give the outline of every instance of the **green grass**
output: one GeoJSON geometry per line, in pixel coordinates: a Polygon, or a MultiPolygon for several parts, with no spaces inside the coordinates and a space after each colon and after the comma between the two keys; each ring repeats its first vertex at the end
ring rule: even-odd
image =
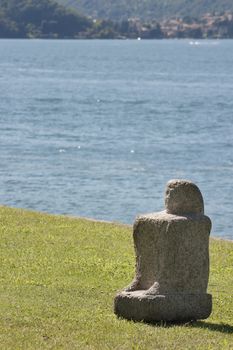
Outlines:
{"type": "Polygon", "coordinates": [[[120,349],[166,349],[170,350],[177,349],[233,349],[233,243],[212,239],[210,244],[211,268],[209,291],[213,296],[213,312],[209,320],[181,325],[151,324],[136,323],[119,319],[113,314],[113,300],[116,292],[130,283],[134,275],[134,255],[131,228],[121,225],[95,222],[79,219],[48,215],[3,207],[0,207],[0,349],[120,349]]]}

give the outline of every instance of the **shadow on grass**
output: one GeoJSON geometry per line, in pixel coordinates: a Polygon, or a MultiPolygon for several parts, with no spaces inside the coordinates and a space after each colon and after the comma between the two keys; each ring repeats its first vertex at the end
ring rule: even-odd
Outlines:
{"type": "Polygon", "coordinates": [[[202,321],[197,321],[192,324],[192,327],[196,328],[200,328],[207,329],[211,331],[215,331],[223,333],[232,334],[233,334],[233,326],[228,324],[222,323],[219,324],[206,322],[202,321]]]}
{"type": "Polygon", "coordinates": [[[168,322],[163,321],[159,322],[146,322],[147,324],[151,326],[158,327],[170,328],[175,326],[179,326],[197,328],[208,329],[206,330],[229,334],[233,334],[233,326],[228,324],[222,323],[219,324],[201,321],[180,322],[168,322]]]}

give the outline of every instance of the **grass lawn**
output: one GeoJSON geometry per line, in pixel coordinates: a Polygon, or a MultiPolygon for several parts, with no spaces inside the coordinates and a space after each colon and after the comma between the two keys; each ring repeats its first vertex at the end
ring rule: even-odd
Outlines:
{"type": "Polygon", "coordinates": [[[210,239],[211,268],[209,290],[213,297],[213,312],[208,320],[182,325],[151,324],[136,323],[119,319],[113,314],[113,300],[116,292],[130,283],[134,275],[134,254],[130,227],[121,225],[88,221],[84,219],[69,218],[62,216],[55,216],[4,207],[0,207],[0,349],[100,349],[146,349],[196,349],[233,349],[233,242],[210,239]]]}

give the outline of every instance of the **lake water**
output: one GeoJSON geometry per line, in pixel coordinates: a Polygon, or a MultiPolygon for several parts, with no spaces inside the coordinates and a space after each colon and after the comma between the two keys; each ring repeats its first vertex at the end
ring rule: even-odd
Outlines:
{"type": "Polygon", "coordinates": [[[0,204],[62,214],[67,214],[132,223],[136,214],[163,210],[163,195],[165,184],[171,178],[185,178],[195,181],[204,195],[206,214],[211,217],[213,224],[212,235],[233,238],[233,40],[191,42],[187,40],[159,41],[105,41],[0,40],[0,204]]]}

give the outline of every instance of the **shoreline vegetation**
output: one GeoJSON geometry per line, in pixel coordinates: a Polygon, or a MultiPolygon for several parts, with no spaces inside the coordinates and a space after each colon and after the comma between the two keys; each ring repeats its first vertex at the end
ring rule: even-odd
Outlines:
{"type": "Polygon", "coordinates": [[[58,349],[133,349],[138,350],[167,349],[232,350],[233,318],[232,278],[233,272],[233,244],[223,240],[210,239],[210,275],[208,292],[213,295],[213,312],[208,320],[190,322],[183,324],[168,324],[164,323],[148,324],[123,320],[116,317],[113,312],[113,300],[117,292],[130,282],[134,276],[135,260],[131,228],[124,225],[41,213],[0,206],[0,276],[1,280],[0,289],[1,298],[0,316],[1,347],[5,349],[58,349]]]}
{"type": "Polygon", "coordinates": [[[201,39],[233,39],[233,12],[229,11],[218,13],[217,12],[207,13],[196,18],[191,16],[178,17],[174,17],[158,20],[152,19],[144,20],[137,18],[128,18],[117,20],[101,19],[97,19],[79,14],[76,10],[69,9],[51,0],[40,0],[40,2],[33,0],[0,0],[0,38],[30,38],[53,39],[135,39],[167,39],[178,38],[201,39]]]}

